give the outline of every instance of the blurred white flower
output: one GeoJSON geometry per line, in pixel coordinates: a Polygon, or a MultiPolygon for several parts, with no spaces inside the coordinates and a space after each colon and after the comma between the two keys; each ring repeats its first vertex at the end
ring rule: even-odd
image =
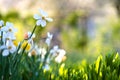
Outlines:
{"type": "Polygon", "coordinates": [[[46,41],[45,41],[48,46],[50,46],[50,45],[53,35],[48,32],[47,34],[47,38],[46,41]]]}
{"type": "Polygon", "coordinates": [[[59,53],[55,59],[55,60],[57,63],[61,63],[64,56],[66,54],[65,50],[61,49],[59,49],[58,52],[59,53]]]}
{"type": "Polygon", "coordinates": [[[2,27],[2,31],[9,32],[9,33],[13,33],[17,32],[17,29],[13,27],[15,26],[11,23],[10,22],[6,22],[6,26],[2,27]]]}
{"type": "Polygon", "coordinates": [[[37,14],[34,15],[34,18],[38,21],[36,23],[39,27],[41,25],[43,27],[47,26],[46,25],[46,21],[51,22],[53,21],[53,19],[48,17],[48,14],[42,10],[40,8],[40,12],[41,16],[40,16],[37,14]]]}
{"type": "Polygon", "coordinates": [[[43,62],[46,54],[47,52],[45,48],[39,48],[39,52],[41,56],[41,61],[43,62]]]}
{"type": "Polygon", "coordinates": [[[2,45],[0,48],[0,50],[3,50],[2,54],[3,56],[7,56],[11,53],[14,53],[16,51],[16,47],[11,40],[7,40],[6,44],[2,45]]]}
{"type": "Polygon", "coordinates": [[[47,71],[50,70],[50,66],[47,64],[46,63],[44,67],[43,65],[43,69],[47,71]]]}
{"type": "Polygon", "coordinates": [[[17,29],[13,27],[15,26],[11,23],[9,21],[8,23],[7,21],[6,26],[2,27],[1,30],[2,31],[4,32],[3,35],[5,39],[10,40],[8,39],[12,40],[15,40],[16,39],[15,34],[16,31],[17,33],[17,29]]]}
{"type": "Polygon", "coordinates": [[[15,40],[16,38],[15,34],[10,32],[6,32],[8,33],[4,33],[4,35],[3,35],[5,40],[15,40]]]}
{"type": "Polygon", "coordinates": [[[39,52],[41,55],[45,55],[47,52],[45,48],[39,48],[39,52]]]}

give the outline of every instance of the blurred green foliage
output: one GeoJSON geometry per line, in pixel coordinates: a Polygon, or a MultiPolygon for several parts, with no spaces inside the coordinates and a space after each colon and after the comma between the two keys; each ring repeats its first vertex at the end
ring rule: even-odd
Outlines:
{"type": "Polygon", "coordinates": [[[6,57],[3,57],[1,53],[0,56],[0,76],[1,80],[3,79],[8,80],[16,80],[14,79],[21,80],[120,80],[120,58],[119,53],[113,52],[114,51],[107,53],[105,57],[100,55],[93,63],[89,63],[85,61],[82,61],[81,64],[74,65],[70,66],[65,66],[65,64],[50,64],[52,65],[50,71],[47,71],[43,70],[41,63],[38,60],[38,56],[32,55],[30,58],[28,55],[24,50],[26,49],[23,49],[22,52],[24,53],[20,54],[12,54],[6,57]]]}

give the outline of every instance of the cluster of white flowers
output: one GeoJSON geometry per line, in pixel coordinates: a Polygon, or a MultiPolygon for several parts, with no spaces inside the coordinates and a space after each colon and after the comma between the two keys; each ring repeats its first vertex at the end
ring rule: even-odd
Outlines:
{"type": "MultiPolygon", "coordinates": [[[[54,47],[49,50],[48,51],[46,47],[40,47],[36,46],[34,49],[34,52],[36,52],[36,55],[39,56],[39,60],[42,62],[45,62],[45,65],[42,67],[46,70],[49,70],[50,69],[50,65],[49,65],[51,61],[54,61],[58,63],[61,63],[65,57],[66,52],[65,51],[64,49],[58,49],[60,48],[56,45],[54,46],[52,46],[54,47]],[[47,54],[47,58],[45,60],[45,58],[47,54]]],[[[47,35],[47,37],[45,41],[48,46],[50,46],[51,41],[53,36],[52,34],[48,32],[47,35]]],[[[30,55],[30,56],[34,53],[32,52],[28,54],[30,55]]]]}
{"type": "MultiPolygon", "coordinates": [[[[64,58],[66,53],[65,50],[61,49],[60,50],[58,46],[54,46],[53,48],[47,48],[50,47],[51,41],[53,37],[53,35],[52,34],[48,32],[47,35],[47,39],[46,37],[45,44],[48,46],[46,47],[38,47],[38,45],[35,45],[33,40],[35,37],[34,30],[35,32],[36,26],[38,26],[45,27],[46,25],[47,20],[48,22],[52,22],[54,20],[51,18],[49,18],[47,13],[40,9],[40,14],[42,15],[35,14],[34,17],[37,21],[36,20],[36,25],[33,30],[32,32],[29,32],[25,34],[23,42],[21,45],[21,47],[26,48],[24,49],[28,51],[28,55],[30,56],[35,55],[39,56],[39,61],[43,63],[43,67],[45,70],[49,70],[50,68],[50,61],[54,60],[55,62],[60,63],[62,62],[63,58],[64,58]]],[[[17,50],[18,44],[17,47],[14,43],[14,42],[16,39],[15,34],[17,31],[17,30],[12,23],[8,22],[7,21],[5,26],[4,23],[4,21],[0,20],[0,52],[1,52],[3,56],[8,56],[8,55],[16,52],[17,50]]]]}
{"type": "Polygon", "coordinates": [[[4,22],[2,19],[0,22],[0,51],[2,51],[2,55],[4,56],[8,56],[10,52],[11,53],[14,53],[16,51],[16,47],[13,42],[16,38],[15,36],[15,32],[17,32],[17,29],[13,27],[15,26],[11,23],[10,22],[6,22],[6,24],[4,27],[4,22]]]}

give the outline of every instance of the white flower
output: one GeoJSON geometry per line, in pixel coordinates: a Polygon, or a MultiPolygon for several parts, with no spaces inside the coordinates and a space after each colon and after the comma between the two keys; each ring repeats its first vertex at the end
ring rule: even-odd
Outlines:
{"type": "Polygon", "coordinates": [[[4,38],[8,40],[10,39],[11,40],[15,40],[16,38],[14,33],[18,31],[16,30],[18,29],[14,28],[14,25],[12,23],[8,22],[7,21],[6,26],[2,27],[1,30],[2,31],[4,32],[4,38]]]}
{"type": "Polygon", "coordinates": [[[47,34],[47,38],[46,41],[45,41],[48,46],[50,46],[50,45],[53,35],[48,32],[47,34]]]}
{"type": "Polygon", "coordinates": [[[66,53],[65,50],[61,49],[59,49],[58,52],[59,53],[57,57],[56,56],[55,60],[57,63],[61,63],[63,58],[66,53]]]}
{"type": "Polygon", "coordinates": [[[2,27],[2,31],[14,33],[17,32],[17,29],[13,27],[15,26],[11,23],[10,22],[6,22],[6,26],[2,27]]]}
{"type": "Polygon", "coordinates": [[[43,62],[46,54],[47,52],[45,48],[41,48],[39,49],[39,53],[41,56],[41,61],[43,62]]]}
{"type": "Polygon", "coordinates": [[[6,48],[2,53],[3,56],[8,56],[9,54],[9,52],[6,48]]]}
{"type": "Polygon", "coordinates": [[[10,53],[14,53],[16,51],[16,47],[11,40],[7,40],[6,44],[2,45],[0,48],[1,51],[3,49],[2,55],[4,56],[8,56],[10,53]]]}
{"type": "Polygon", "coordinates": [[[39,48],[39,52],[41,55],[45,55],[47,52],[45,48],[39,48]]]}
{"type": "Polygon", "coordinates": [[[8,33],[4,33],[4,34],[3,37],[4,35],[4,40],[15,40],[16,38],[15,34],[10,32],[6,32],[8,33]]]}
{"type": "Polygon", "coordinates": [[[46,25],[46,21],[51,22],[53,21],[53,19],[48,17],[48,14],[42,10],[40,8],[40,12],[41,16],[40,16],[37,14],[34,15],[34,18],[38,21],[35,23],[39,26],[40,25],[43,27],[47,26],[46,25]]]}

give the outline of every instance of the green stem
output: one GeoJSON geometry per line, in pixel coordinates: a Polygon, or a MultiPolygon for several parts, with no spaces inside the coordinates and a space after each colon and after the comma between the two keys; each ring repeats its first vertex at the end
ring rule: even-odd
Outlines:
{"type": "Polygon", "coordinates": [[[1,33],[1,46],[3,43],[3,30],[1,33]]]}

